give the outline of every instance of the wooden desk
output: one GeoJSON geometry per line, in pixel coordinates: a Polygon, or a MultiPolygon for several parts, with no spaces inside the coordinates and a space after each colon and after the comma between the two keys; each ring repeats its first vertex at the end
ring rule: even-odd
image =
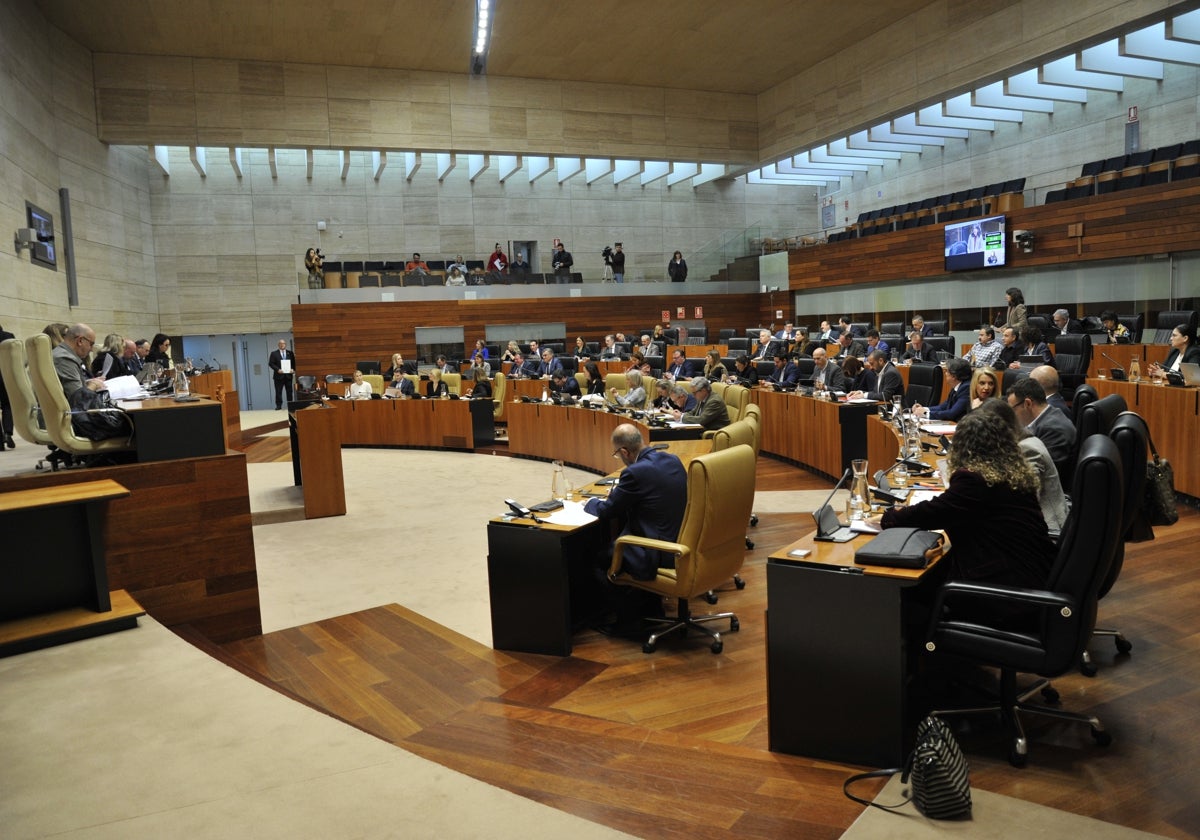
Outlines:
{"type": "Polygon", "coordinates": [[[114,615],[103,534],[109,501],[130,496],[129,490],[109,478],[68,485],[46,486],[0,493],[0,531],[5,534],[5,556],[0,565],[0,657],[134,627],[141,608],[126,610],[127,594],[120,593],[121,609],[114,615]]]}
{"type": "Polygon", "coordinates": [[[899,767],[912,743],[916,723],[927,711],[914,700],[916,665],[923,637],[926,607],[941,579],[934,564],[922,571],[853,565],[854,550],[869,538],[864,535],[844,544],[815,542],[810,535],[769,555],[767,567],[767,658],[769,747],[772,751],[874,767],[899,767]],[[813,553],[802,562],[788,556],[790,550],[805,548],[813,553]]]}
{"type": "MultiPolygon", "coordinates": [[[[570,656],[575,625],[596,612],[588,599],[596,590],[593,559],[607,547],[611,533],[597,522],[574,528],[547,523],[538,525],[528,520],[511,520],[499,516],[488,522],[488,567],[493,646],[497,649],[563,656],[570,656]]],[[[670,443],[668,449],[687,465],[693,458],[711,450],[711,440],[670,443]]],[[[619,463],[611,458],[611,444],[601,422],[589,429],[604,444],[607,469],[619,463]]],[[[607,492],[607,486],[592,485],[582,491],[607,492]]],[[[550,406],[521,406],[572,412],[576,410],[550,406]]]]}
{"type": "Polygon", "coordinates": [[[304,488],[305,519],[319,518],[346,514],[346,507],[338,416],[336,411],[323,408],[302,408],[290,412],[289,417],[295,484],[304,488]]]}
{"type": "Polygon", "coordinates": [[[1092,344],[1092,357],[1086,374],[1089,378],[1098,376],[1098,369],[1111,369],[1114,363],[1100,354],[1104,353],[1111,357],[1117,364],[1128,372],[1132,356],[1138,356],[1143,375],[1148,375],[1150,362],[1162,363],[1171,349],[1169,345],[1139,344],[1092,344]]]}
{"type": "Polygon", "coordinates": [[[173,398],[165,397],[134,401],[123,401],[119,404],[127,411],[134,425],[137,456],[139,463],[187,458],[223,455],[226,450],[226,428],[221,403],[203,398],[194,402],[176,402],[173,398]]]}
{"type": "Polygon", "coordinates": [[[476,416],[472,412],[479,412],[491,420],[493,404],[490,400],[403,399],[399,400],[333,400],[328,403],[337,410],[341,445],[421,447],[466,450],[494,442],[494,429],[489,433],[481,431],[482,439],[477,439],[476,416]]]}
{"type": "Polygon", "coordinates": [[[640,429],[646,439],[650,439],[650,431],[647,426],[624,415],[612,413],[603,410],[535,403],[510,403],[506,406],[510,454],[548,460],[559,459],[569,464],[603,474],[611,470],[616,463],[612,458],[611,433],[620,423],[631,422],[640,429]]]}
{"type": "Polygon", "coordinates": [[[835,403],[789,393],[757,388],[751,391],[751,399],[763,409],[763,430],[762,451],[800,464],[832,478],[840,477],[852,459],[867,457],[866,420],[876,410],[874,405],[835,403]]]}
{"type": "Polygon", "coordinates": [[[1200,389],[1163,386],[1144,383],[1119,382],[1089,378],[1087,382],[1095,387],[1101,397],[1117,392],[1124,397],[1130,410],[1136,411],[1146,422],[1152,439],[1160,455],[1167,458],[1174,466],[1176,490],[1194,498],[1200,498],[1200,427],[1200,389]]]}

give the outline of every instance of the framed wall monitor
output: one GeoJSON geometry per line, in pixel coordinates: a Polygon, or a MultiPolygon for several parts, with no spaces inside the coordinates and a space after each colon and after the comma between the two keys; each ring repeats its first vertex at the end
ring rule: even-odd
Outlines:
{"type": "Polygon", "coordinates": [[[27,226],[37,231],[37,240],[33,245],[31,252],[31,263],[56,270],[57,260],[53,215],[43,210],[30,202],[26,201],[26,216],[27,226]]]}
{"type": "Polygon", "coordinates": [[[944,247],[945,269],[949,271],[961,271],[1002,266],[1006,263],[1006,220],[1003,215],[977,218],[949,224],[944,229],[944,247]]]}

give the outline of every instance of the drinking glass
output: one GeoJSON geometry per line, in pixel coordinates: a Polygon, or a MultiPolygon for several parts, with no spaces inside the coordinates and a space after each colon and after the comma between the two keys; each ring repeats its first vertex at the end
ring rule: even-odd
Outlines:
{"type": "Polygon", "coordinates": [[[907,487],[909,475],[907,466],[903,463],[898,463],[893,470],[893,475],[896,485],[899,489],[903,489],[907,487]]]}
{"type": "Polygon", "coordinates": [[[1097,375],[1099,379],[1103,380],[1107,378],[1107,369],[1099,368],[1097,371],[1097,375]]]}

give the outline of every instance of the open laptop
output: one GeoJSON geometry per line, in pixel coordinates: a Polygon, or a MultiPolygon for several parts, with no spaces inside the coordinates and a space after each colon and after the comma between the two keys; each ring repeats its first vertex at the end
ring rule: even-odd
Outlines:
{"type": "Polygon", "coordinates": [[[1183,384],[1187,386],[1200,387],[1200,364],[1183,362],[1180,365],[1180,372],[1183,378],[1183,384]]]}

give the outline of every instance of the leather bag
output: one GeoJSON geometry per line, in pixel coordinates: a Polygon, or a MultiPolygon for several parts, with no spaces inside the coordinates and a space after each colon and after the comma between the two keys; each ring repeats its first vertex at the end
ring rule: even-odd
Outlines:
{"type": "Polygon", "coordinates": [[[957,742],[949,728],[940,718],[930,716],[918,723],[915,746],[904,767],[867,772],[849,777],[843,784],[844,794],[853,801],[885,810],[895,810],[911,802],[926,817],[937,820],[966,819],[971,815],[971,798],[968,765],[957,742]],[[902,783],[912,785],[903,792],[906,798],[903,802],[889,805],[866,800],[851,793],[849,789],[852,784],[863,779],[888,777],[903,772],[902,783]]]}
{"type": "Polygon", "coordinates": [[[1178,521],[1177,501],[1175,496],[1173,467],[1166,458],[1160,457],[1155,448],[1152,439],[1148,439],[1152,457],[1147,463],[1144,505],[1144,509],[1151,525],[1172,525],[1178,521]]]}
{"type": "Polygon", "coordinates": [[[909,568],[923,568],[940,553],[942,536],[937,533],[913,527],[895,527],[881,532],[859,548],[855,554],[855,564],[909,568]]]}

